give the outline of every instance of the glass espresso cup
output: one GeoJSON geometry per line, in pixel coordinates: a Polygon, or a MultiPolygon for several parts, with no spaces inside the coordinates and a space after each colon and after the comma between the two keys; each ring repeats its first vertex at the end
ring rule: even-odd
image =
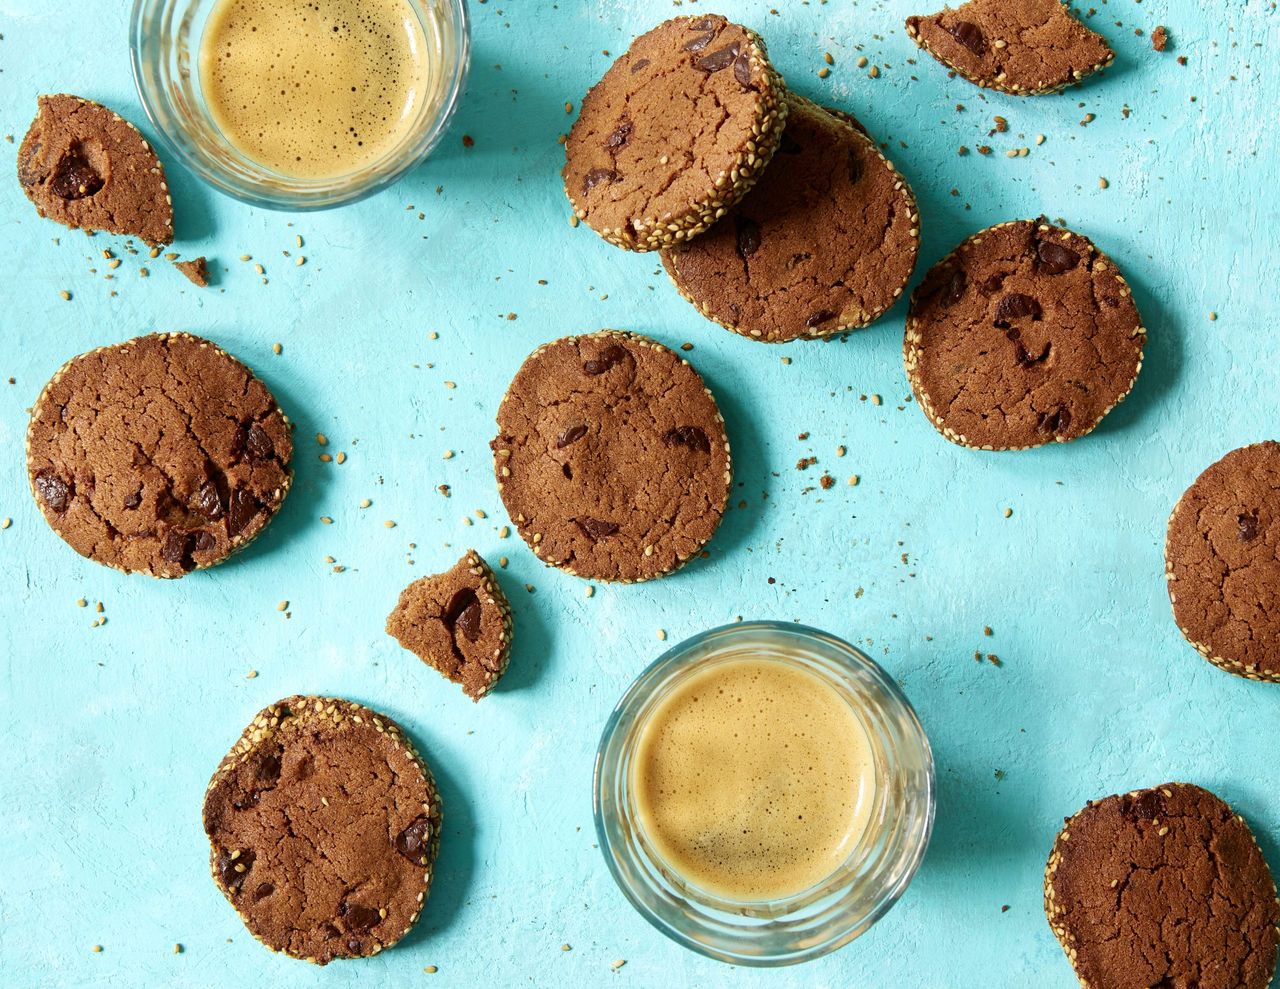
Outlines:
{"type": "Polygon", "coordinates": [[[248,204],[278,209],[309,210],[328,208],[359,200],[383,189],[421,162],[439,141],[462,96],[469,64],[470,38],[466,0],[405,0],[419,21],[427,48],[425,94],[395,145],[375,159],[350,172],[333,177],[301,178],[280,174],[247,157],[218,129],[201,88],[200,49],[205,28],[219,0],[135,0],[129,29],[133,75],[145,112],[175,157],[212,186],[248,204]]]}
{"type": "Polygon", "coordinates": [[[661,932],[689,949],[725,962],[751,966],[781,966],[820,957],[852,941],[883,916],[904,891],[923,858],[932,829],[935,807],[934,767],[926,735],[907,699],[880,667],[850,644],[818,630],[788,623],[745,622],[707,631],[674,647],[657,660],[629,688],[605,725],[595,764],[594,818],[600,846],[612,875],[633,906],[661,932]],[[774,899],[739,899],[711,892],[682,876],[663,858],[640,813],[635,774],[637,756],[651,718],[682,684],[720,664],[739,660],[780,662],[811,675],[846,701],[866,734],[873,778],[867,825],[836,869],[808,889],[774,899]]]}

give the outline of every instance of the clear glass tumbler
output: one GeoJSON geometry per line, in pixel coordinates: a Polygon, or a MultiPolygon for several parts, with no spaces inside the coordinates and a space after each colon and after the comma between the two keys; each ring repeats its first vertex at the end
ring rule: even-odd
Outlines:
{"type": "Polygon", "coordinates": [[[201,37],[216,0],[135,0],[130,26],[130,44],[133,75],[145,112],[175,158],[215,188],[249,204],[290,211],[324,209],[359,200],[382,190],[421,162],[439,141],[461,99],[469,66],[470,32],[466,0],[409,0],[434,51],[427,88],[429,95],[402,141],[384,156],[353,172],[334,178],[296,178],[280,175],[247,158],[222,135],[210,114],[203,97],[198,66],[201,37]]]}
{"type": "Polygon", "coordinates": [[[936,811],[934,769],[928,739],[910,704],[891,678],[865,654],[826,632],[793,624],[763,621],[738,623],[704,632],[670,649],[630,686],[605,725],[595,764],[594,818],[600,845],[615,881],[636,909],[661,932],[689,949],[722,961],[747,966],[779,966],[814,959],[849,943],[882,917],[905,890],[924,856],[936,811]],[[769,659],[792,663],[819,677],[847,700],[864,726],[871,745],[876,781],[870,825],[844,863],[817,886],[781,900],[745,903],[718,898],[685,882],[658,858],[638,821],[630,776],[638,739],[648,717],[673,688],[707,665],[733,659],[769,659]]]}

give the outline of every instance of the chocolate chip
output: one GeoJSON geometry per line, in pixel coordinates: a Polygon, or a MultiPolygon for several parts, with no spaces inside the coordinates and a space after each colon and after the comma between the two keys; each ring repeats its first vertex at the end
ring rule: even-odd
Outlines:
{"type": "Polygon", "coordinates": [[[1041,307],[1037,300],[1024,294],[1012,293],[1002,297],[997,306],[994,318],[994,325],[1001,328],[1007,328],[1012,320],[1029,316],[1034,320],[1040,320],[1042,313],[1041,307]]]}
{"type": "Polygon", "coordinates": [[[1040,431],[1055,434],[1059,434],[1067,430],[1072,420],[1070,410],[1063,404],[1059,404],[1052,413],[1039,413],[1037,419],[1037,427],[1040,431]]]}
{"type": "Polygon", "coordinates": [[[585,373],[592,376],[602,374],[623,362],[628,355],[626,349],[619,345],[613,344],[603,350],[598,358],[585,361],[583,367],[585,373]]]}
{"type": "Polygon", "coordinates": [[[1038,267],[1043,271],[1051,275],[1058,275],[1075,268],[1079,262],[1080,256],[1075,252],[1053,241],[1039,240],[1037,244],[1038,267]]]}
{"type": "Polygon", "coordinates": [[[470,588],[462,588],[454,593],[443,612],[443,621],[456,638],[457,631],[461,631],[468,641],[474,642],[478,639],[481,629],[481,604],[474,590],[470,588]]]}
{"type": "Polygon", "coordinates": [[[167,562],[178,565],[185,570],[191,569],[193,565],[189,555],[192,544],[191,534],[185,530],[171,529],[166,532],[161,544],[160,555],[167,562]]]}
{"type": "Polygon", "coordinates": [[[49,469],[44,469],[36,473],[34,480],[36,489],[47,506],[52,510],[59,513],[63,512],[68,508],[70,501],[70,488],[66,481],[49,469]]]}
{"type": "Polygon", "coordinates": [[[998,273],[992,275],[985,279],[979,289],[987,296],[993,296],[1000,290],[1006,277],[1004,273],[998,273]]]}
{"type": "MultiPolygon", "coordinates": [[[[1018,365],[1024,368],[1029,368],[1046,360],[1049,355],[1051,347],[1050,343],[1046,342],[1041,352],[1038,356],[1032,356],[1021,342],[1017,342],[1015,349],[1015,358],[1018,365]]],[[[1016,330],[1010,330],[1009,333],[1016,333],[1016,330]]]]}
{"type": "Polygon", "coordinates": [[[968,276],[963,268],[955,268],[950,271],[949,278],[943,287],[942,303],[946,306],[950,306],[960,301],[964,294],[968,276]]]}
{"type": "Polygon", "coordinates": [[[261,506],[256,497],[248,489],[240,488],[232,493],[228,513],[227,525],[229,534],[234,537],[243,531],[258,513],[261,506]]]}
{"type": "Polygon", "coordinates": [[[575,520],[575,524],[584,535],[593,541],[615,534],[620,528],[617,524],[588,517],[583,517],[575,520]]]}
{"type": "Polygon", "coordinates": [[[275,886],[271,883],[265,882],[260,884],[255,890],[253,894],[253,898],[255,902],[261,901],[275,892],[275,886]]]}
{"type": "Polygon", "coordinates": [[[606,148],[610,150],[620,149],[626,145],[633,130],[633,122],[624,115],[606,141],[606,148]]]}
{"type": "Polygon", "coordinates": [[[339,905],[338,915],[344,919],[349,930],[353,932],[361,932],[368,931],[382,921],[380,910],[359,904],[351,904],[344,901],[339,905]]]}
{"type": "Polygon", "coordinates": [[[683,47],[685,51],[692,52],[699,52],[708,46],[715,38],[715,32],[709,32],[692,39],[685,43],[683,47]]]}
{"type": "Polygon", "coordinates": [[[587,435],[588,429],[585,425],[579,424],[567,427],[559,434],[556,444],[556,449],[562,449],[576,442],[587,435]]]}
{"type": "Polygon", "coordinates": [[[406,827],[394,840],[394,848],[398,853],[416,864],[421,864],[424,857],[428,852],[432,834],[432,828],[429,819],[425,816],[419,816],[406,827]]]}
{"type": "Polygon", "coordinates": [[[605,182],[611,183],[615,182],[621,177],[619,173],[613,169],[603,168],[596,168],[589,171],[584,178],[583,190],[584,194],[590,192],[595,186],[605,182]]]}
{"type": "Polygon", "coordinates": [[[40,166],[39,154],[42,147],[42,142],[35,141],[26,154],[20,154],[18,164],[18,171],[20,183],[25,186],[35,185],[44,180],[47,174],[40,166]]]}
{"type": "Polygon", "coordinates": [[[1237,523],[1239,531],[1238,537],[1241,542],[1247,542],[1256,538],[1258,534],[1258,517],[1256,512],[1239,514],[1237,518],[1237,523]]]}
{"type": "Polygon", "coordinates": [[[123,500],[123,506],[127,509],[135,509],[141,504],[142,498],[140,491],[125,496],[123,500]]]}
{"type": "Polygon", "coordinates": [[[82,145],[77,142],[71,146],[58,161],[48,186],[51,193],[61,199],[71,201],[89,197],[101,190],[105,181],[89,162],[82,145]]]}
{"type": "Polygon", "coordinates": [[[651,64],[650,60],[646,58],[641,58],[634,62],[631,67],[630,72],[634,74],[651,64]]]}
{"type": "Polygon", "coordinates": [[[245,444],[245,449],[251,459],[261,461],[271,459],[275,452],[273,443],[264,429],[255,422],[248,429],[245,444]]]}
{"type": "Polygon", "coordinates": [[[239,893],[247,876],[255,861],[255,853],[251,850],[243,850],[237,855],[231,850],[221,849],[217,857],[217,867],[219,876],[227,890],[234,894],[239,893]]]}
{"type": "Polygon", "coordinates": [[[688,30],[702,32],[709,31],[713,31],[720,26],[722,19],[715,16],[707,16],[689,25],[688,30]]]}
{"type": "Polygon", "coordinates": [[[192,552],[205,552],[213,548],[216,542],[215,537],[209,532],[205,530],[200,530],[196,532],[192,552]]]}
{"type": "Polygon", "coordinates": [[[761,244],[761,237],[760,228],[756,221],[744,216],[735,217],[737,249],[738,256],[745,260],[754,254],[759,248],[761,244]]]}
{"type": "Polygon", "coordinates": [[[215,521],[221,518],[225,513],[225,506],[220,492],[216,484],[210,479],[206,479],[198,490],[194,499],[193,510],[209,521],[215,521]]]}
{"type": "Polygon", "coordinates": [[[739,53],[739,46],[737,42],[702,57],[695,61],[695,65],[700,69],[709,73],[714,73],[727,68],[734,63],[739,53]]]}
{"type": "Polygon", "coordinates": [[[814,328],[837,317],[837,313],[829,310],[822,310],[809,315],[805,321],[805,326],[809,328],[814,328]]]}
{"type": "Polygon", "coordinates": [[[948,27],[944,25],[944,29],[950,34],[962,45],[976,55],[980,56],[984,54],[987,48],[984,34],[978,26],[969,21],[958,21],[948,27]]]}
{"type": "Polygon", "coordinates": [[[858,152],[851,150],[848,154],[848,172],[850,183],[856,185],[863,173],[863,163],[858,152]]]}
{"type": "Polygon", "coordinates": [[[678,445],[709,454],[711,450],[710,441],[704,430],[699,427],[686,425],[673,428],[664,435],[665,442],[672,445],[678,445]]]}
{"type": "Polygon", "coordinates": [[[1122,798],[1121,811],[1124,816],[1131,820],[1151,820],[1159,818],[1164,814],[1166,805],[1163,797],[1158,790],[1147,790],[1134,797],[1127,794],[1122,798]]]}
{"type": "Polygon", "coordinates": [[[734,60],[733,65],[733,69],[735,80],[745,89],[753,89],[750,60],[746,54],[740,54],[734,60]]]}

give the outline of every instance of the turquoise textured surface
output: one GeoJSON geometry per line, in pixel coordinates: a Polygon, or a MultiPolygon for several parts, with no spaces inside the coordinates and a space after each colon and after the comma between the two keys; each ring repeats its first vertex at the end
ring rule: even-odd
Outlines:
{"type": "Polygon", "coordinates": [[[68,91],[103,101],[148,130],[129,76],[126,3],[5,1],[0,8],[0,145],[0,517],[13,520],[0,534],[0,981],[5,987],[351,985],[1062,987],[1076,983],[1041,914],[1042,867],[1058,825],[1091,797],[1174,779],[1210,786],[1250,820],[1273,867],[1280,867],[1280,777],[1274,750],[1280,691],[1216,671],[1184,643],[1170,617],[1161,564],[1165,519],[1184,486],[1227,449],[1278,434],[1276,52],[1280,21],[1273,2],[1100,1],[1091,22],[1119,52],[1113,69],[1064,95],[1020,100],[979,91],[916,50],[902,29],[912,1],[694,4],[501,0],[474,5],[474,64],[467,99],[437,155],[390,191],[349,209],[301,217],[250,209],[214,194],[172,165],[180,252],[210,256],[217,285],[200,291],[168,265],[38,219],[13,178],[15,152],[42,92],[68,91]],[[900,358],[904,304],[847,340],[767,348],[706,323],[668,284],[654,255],[626,255],[570,224],[558,174],[567,113],[632,37],[668,15],[717,8],[761,30],[777,65],[797,91],[857,113],[914,186],[924,223],[920,275],[964,236],[997,221],[1046,213],[1090,236],[1123,267],[1151,335],[1135,393],[1085,440],[1026,453],[980,454],[945,443],[911,401],[900,358]],[[600,727],[627,683],[669,643],[739,616],[803,620],[858,643],[900,681],[932,736],[940,796],[933,847],[904,899],[863,939],[825,959],[785,972],[737,971],[678,949],[632,913],[608,876],[591,830],[591,768],[600,727]],[[47,528],[27,490],[23,451],[26,410],[63,360],[95,346],[160,329],[191,330],[221,343],[262,375],[297,425],[296,484],[279,517],[250,549],[224,566],[173,583],[121,575],[80,559],[47,528]],[[199,808],[210,772],[259,707],[293,692],[346,695],[398,718],[436,768],[447,807],[437,883],[420,925],[401,945],[372,959],[317,968],[266,951],[251,938],[209,878],[199,808]],[[542,566],[506,526],[486,444],[509,376],[539,342],[609,325],[681,345],[720,399],[734,448],[734,503],[706,558],[657,583],[598,588],[542,566]],[[383,634],[384,617],[409,579],[450,566],[467,546],[511,562],[500,576],[515,606],[516,652],[500,689],[477,706],[383,634]],[[1163,22],[1173,38],[1166,54],[1152,52],[1148,33],[1163,22]],[[319,462],[318,431],[346,463],[319,462]],[[103,247],[125,259],[108,281],[103,247]],[[994,113],[1008,118],[1009,131],[988,136],[994,113]]]}

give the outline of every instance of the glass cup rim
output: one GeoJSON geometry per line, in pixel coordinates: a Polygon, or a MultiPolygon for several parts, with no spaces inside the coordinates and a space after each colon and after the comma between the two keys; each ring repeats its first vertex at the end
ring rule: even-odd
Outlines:
{"type": "MultiPolygon", "coordinates": [[[[290,190],[244,180],[219,164],[216,159],[187,146],[188,137],[170,132],[162,106],[171,102],[150,83],[147,68],[154,59],[147,56],[151,47],[145,28],[149,15],[168,4],[188,3],[192,0],[134,0],[129,21],[130,66],[135,87],[148,122],[167,153],[213,189],[251,206],[301,212],[325,210],[361,201],[387,188],[423,162],[444,135],[460,103],[469,77],[471,50],[470,14],[467,0],[439,0],[455,21],[457,57],[451,66],[440,111],[422,126],[421,133],[361,170],[332,179],[328,186],[317,182],[313,188],[290,190]]],[[[420,16],[426,0],[407,0],[420,16]]]]}
{"type": "MultiPolygon", "coordinates": [[[[612,877],[628,901],[654,928],[683,946],[705,956],[738,965],[762,967],[783,966],[819,957],[846,945],[877,922],[902,895],[923,860],[931,836],[936,808],[936,780],[929,741],[909,700],[883,668],[855,646],[823,630],[797,623],[762,620],[730,623],[697,634],[669,648],[634,679],[615,706],[605,724],[597,750],[593,774],[593,817],[598,841],[612,877]],[[621,758],[614,749],[631,747],[625,738],[619,743],[616,735],[625,721],[629,735],[663,687],[702,664],[722,661],[728,657],[698,654],[707,643],[761,635],[777,635],[814,645],[811,655],[821,654],[835,665],[869,678],[873,689],[882,691],[889,709],[906,724],[911,737],[898,740],[917,745],[925,768],[907,847],[898,850],[890,882],[881,889],[872,908],[859,915],[849,914],[834,932],[824,933],[823,940],[775,951],[759,952],[751,942],[769,928],[745,925],[722,932],[733,944],[710,944],[692,936],[661,909],[662,902],[631,843],[645,844],[620,829],[637,830],[628,819],[622,822],[606,820],[606,805],[612,818],[626,818],[614,801],[615,776],[605,777],[606,771],[623,776],[627,771],[614,765],[621,758]]],[[[761,917],[745,910],[726,910],[726,904],[714,896],[685,887],[682,900],[722,913],[717,919],[723,924],[728,913],[761,917]]],[[[797,911],[817,900],[822,884],[784,902],[796,904],[797,911]]],[[[831,896],[841,887],[828,888],[824,895],[831,896]]],[[[842,868],[825,882],[829,883],[844,872],[842,868]]]]}

